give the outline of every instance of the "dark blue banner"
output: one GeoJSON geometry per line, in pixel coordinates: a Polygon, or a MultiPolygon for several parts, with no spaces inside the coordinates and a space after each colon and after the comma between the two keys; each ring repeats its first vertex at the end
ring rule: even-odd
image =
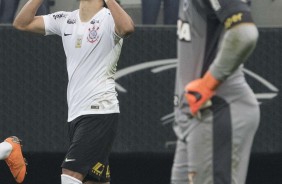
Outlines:
{"type": "MultiPolygon", "coordinates": [[[[66,94],[67,78],[65,58],[60,38],[56,36],[45,37],[16,31],[10,27],[0,27],[0,100],[1,104],[0,111],[0,135],[2,139],[10,135],[17,135],[24,140],[24,150],[30,152],[65,152],[68,143],[66,124],[67,115],[66,94]]],[[[114,152],[169,152],[174,151],[175,137],[171,127],[174,119],[173,112],[173,97],[175,77],[176,57],[176,27],[138,27],[135,33],[125,41],[116,76],[117,89],[119,96],[121,111],[118,135],[114,147],[114,152]]],[[[244,70],[247,79],[261,104],[261,123],[256,136],[253,148],[253,152],[267,153],[282,152],[282,129],[281,96],[282,82],[281,65],[282,54],[280,50],[282,46],[282,29],[260,29],[260,39],[254,53],[246,64],[244,70]]]]}

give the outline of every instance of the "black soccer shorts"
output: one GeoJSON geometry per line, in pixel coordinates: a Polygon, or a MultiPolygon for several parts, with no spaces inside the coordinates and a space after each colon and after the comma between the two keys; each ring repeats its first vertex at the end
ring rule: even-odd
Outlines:
{"type": "Polygon", "coordinates": [[[70,143],[70,145],[64,160],[61,166],[63,168],[80,173],[86,176],[85,181],[109,182],[110,180],[109,155],[116,135],[118,122],[118,112],[113,114],[105,114],[83,115],[68,123],[70,143]]]}

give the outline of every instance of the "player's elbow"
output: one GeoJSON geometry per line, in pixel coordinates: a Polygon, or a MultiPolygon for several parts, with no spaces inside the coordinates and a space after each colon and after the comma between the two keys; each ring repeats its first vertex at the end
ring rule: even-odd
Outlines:
{"type": "Polygon", "coordinates": [[[26,29],[26,27],[22,25],[19,21],[15,20],[13,23],[13,27],[18,30],[25,31],[26,29]]]}
{"type": "Polygon", "coordinates": [[[123,35],[126,37],[132,34],[135,30],[135,28],[133,24],[132,26],[130,26],[126,29],[124,30],[123,35]]]}
{"type": "Polygon", "coordinates": [[[247,39],[245,40],[247,45],[248,46],[252,48],[255,47],[259,37],[259,33],[257,27],[253,24],[251,25],[247,25],[249,26],[245,28],[246,30],[247,37],[246,37],[247,39]]]}
{"type": "Polygon", "coordinates": [[[239,32],[240,34],[241,42],[243,42],[246,48],[253,48],[255,47],[259,37],[259,33],[257,27],[256,28],[255,24],[243,24],[237,28],[241,30],[239,32]]]}
{"type": "Polygon", "coordinates": [[[133,22],[131,22],[131,23],[127,25],[122,27],[122,28],[118,30],[119,35],[123,37],[127,37],[132,34],[135,30],[135,26],[133,22]]]}
{"type": "Polygon", "coordinates": [[[240,55],[245,57],[252,53],[252,52],[256,46],[257,41],[259,36],[259,33],[257,27],[252,23],[242,23],[244,24],[240,24],[228,30],[226,36],[227,40],[229,40],[233,48],[238,48],[238,53],[240,53],[240,55]]]}

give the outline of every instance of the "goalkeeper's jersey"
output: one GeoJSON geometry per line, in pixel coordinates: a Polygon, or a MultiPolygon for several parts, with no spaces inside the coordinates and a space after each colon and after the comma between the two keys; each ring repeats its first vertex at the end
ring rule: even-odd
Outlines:
{"type": "Polygon", "coordinates": [[[67,92],[68,112],[68,121],[71,121],[79,116],[87,114],[96,114],[119,113],[119,106],[115,87],[114,74],[116,73],[116,69],[122,46],[123,40],[115,34],[115,26],[113,18],[109,10],[103,7],[89,22],[81,22],[79,16],[79,10],[71,12],[58,12],[44,16],[45,30],[47,35],[55,34],[61,36],[66,57],[67,62],[68,82],[67,92]]]}
{"type": "MultiPolygon", "coordinates": [[[[189,108],[183,94],[185,85],[191,81],[201,77],[206,72],[216,56],[220,41],[226,27],[240,22],[240,13],[249,12],[249,7],[245,1],[237,0],[180,0],[179,19],[177,24],[178,30],[177,32],[178,36],[178,63],[176,75],[175,97],[174,101],[175,105],[175,116],[176,124],[184,127],[187,126],[187,113],[189,112],[189,108]]],[[[248,87],[243,74],[241,65],[216,91],[216,95],[222,97],[228,102],[236,99],[244,89],[248,87]]],[[[179,129],[178,134],[184,134],[179,129]]]]}

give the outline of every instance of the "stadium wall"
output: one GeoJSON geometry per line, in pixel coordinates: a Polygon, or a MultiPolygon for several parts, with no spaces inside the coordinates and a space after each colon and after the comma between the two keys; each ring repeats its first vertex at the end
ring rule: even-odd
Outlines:
{"type": "MultiPolygon", "coordinates": [[[[280,0],[252,0],[252,4],[251,8],[253,17],[257,25],[261,26],[262,27],[282,27],[282,21],[280,17],[282,16],[282,11],[280,11],[282,7],[282,1],[280,0]]],[[[121,3],[123,7],[127,12],[133,19],[136,25],[137,24],[142,24],[141,18],[142,16],[141,0],[120,0],[121,3]]],[[[52,0],[53,3],[54,1],[54,5],[49,8],[52,13],[58,11],[71,11],[78,8],[79,4],[79,0],[52,0]]],[[[163,24],[163,7],[161,7],[161,8],[157,22],[159,24],[163,24]]],[[[18,12],[23,6],[28,0],[20,0],[19,5],[18,12]]]]}
{"type": "MultiPolygon", "coordinates": [[[[175,142],[175,136],[171,127],[173,120],[173,99],[176,57],[176,27],[152,27],[138,27],[134,35],[126,39],[119,63],[119,69],[116,76],[121,110],[119,132],[115,142],[111,158],[112,168],[113,184],[141,183],[168,184],[175,142]]],[[[56,36],[45,37],[33,34],[20,32],[9,26],[2,26],[0,30],[0,118],[0,139],[12,135],[16,135],[23,139],[25,145],[23,149],[29,161],[29,174],[26,183],[48,183],[59,184],[60,165],[67,147],[66,123],[67,115],[66,93],[67,79],[65,57],[60,38],[56,36]]],[[[245,66],[245,73],[248,81],[255,92],[261,104],[261,123],[255,138],[247,184],[274,184],[281,183],[282,180],[278,173],[282,168],[282,121],[281,104],[282,74],[281,69],[282,49],[282,28],[260,28],[260,38],[257,48],[245,66]]],[[[0,162],[0,184],[11,184],[12,180],[5,164],[0,162]]]]}
{"type": "MultiPolygon", "coordinates": [[[[67,78],[65,57],[60,38],[56,36],[50,36],[46,37],[28,33],[20,32],[10,27],[0,27],[0,97],[0,118],[0,135],[2,139],[10,135],[16,135],[20,137],[27,143],[23,149],[27,152],[65,152],[67,145],[66,127],[67,111],[66,94],[67,78]]],[[[114,146],[114,152],[120,153],[141,152],[173,152],[175,137],[171,127],[173,120],[173,104],[176,57],[176,27],[138,27],[133,36],[125,40],[124,46],[119,63],[119,68],[116,75],[117,89],[119,96],[121,111],[118,137],[114,146]]],[[[260,37],[257,48],[245,66],[245,72],[247,79],[261,103],[261,110],[262,114],[260,127],[255,138],[253,153],[273,153],[282,152],[282,124],[281,103],[282,76],[281,67],[282,29],[261,28],[260,37]]]]}

